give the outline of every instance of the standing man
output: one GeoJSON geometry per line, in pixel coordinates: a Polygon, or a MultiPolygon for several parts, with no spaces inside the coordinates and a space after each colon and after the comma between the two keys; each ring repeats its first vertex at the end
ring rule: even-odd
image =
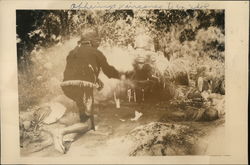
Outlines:
{"type": "Polygon", "coordinates": [[[81,37],[76,48],[71,51],[67,57],[66,66],[64,73],[64,77],[63,81],[61,85],[63,91],[66,96],[75,101],[76,104],[79,110],[80,123],[77,123],[67,127],[60,129],[55,132],[53,136],[55,147],[60,153],[65,153],[65,148],[63,144],[63,136],[67,134],[74,133],[84,133],[92,129],[95,129],[94,125],[93,112],[93,100],[94,102],[93,93],[93,88],[96,87],[102,88],[103,84],[98,78],[99,73],[101,69],[107,77],[119,79],[121,77],[125,78],[113,67],[109,65],[104,55],[97,49],[100,43],[101,39],[96,32],[90,32],[81,37]]]}

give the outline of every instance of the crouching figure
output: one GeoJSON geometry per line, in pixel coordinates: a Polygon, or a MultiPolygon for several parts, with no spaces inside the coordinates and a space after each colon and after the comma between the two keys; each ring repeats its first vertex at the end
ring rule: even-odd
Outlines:
{"type": "Polygon", "coordinates": [[[66,67],[64,73],[64,78],[61,87],[65,95],[74,101],[78,107],[79,111],[80,122],[67,127],[58,129],[53,136],[55,147],[60,153],[65,153],[65,148],[63,144],[63,136],[67,134],[74,133],[79,133],[81,134],[93,129],[95,130],[93,114],[93,104],[94,100],[93,95],[93,87],[101,88],[103,85],[98,78],[99,73],[101,68],[106,77],[120,79],[120,73],[112,66],[108,64],[106,59],[104,55],[97,49],[101,40],[97,33],[93,31],[86,34],[82,36],[76,47],[71,51],[67,57],[66,62],[66,67]]]}

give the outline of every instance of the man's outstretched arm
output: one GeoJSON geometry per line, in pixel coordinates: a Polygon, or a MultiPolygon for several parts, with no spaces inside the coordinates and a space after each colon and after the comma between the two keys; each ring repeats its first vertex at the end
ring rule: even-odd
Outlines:
{"type": "Polygon", "coordinates": [[[113,66],[109,65],[105,56],[100,52],[96,55],[96,56],[98,64],[99,64],[102,69],[103,73],[109,78],[113,78],[120,79],[120,74],[117,69],[113,66]]]}

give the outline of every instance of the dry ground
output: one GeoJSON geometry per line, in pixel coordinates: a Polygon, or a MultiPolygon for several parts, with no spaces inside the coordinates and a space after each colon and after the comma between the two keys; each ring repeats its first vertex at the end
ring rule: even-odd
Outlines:
{"type": "MultiPolygon", "coordinates": [[[[208,122],[198,122],[186,120],[185,115],[188,111],[168,106],[168,103],[145,103],[141,104],[122,102],[120,109],[116,109],[114,103],[110,102],[106,102],[95,107],[95,111],[96,131],[90,131],[80,136],[73,142],[69,142],[65,143],[67,150],[67,154],[62,154],[56,151],[53,146],[52,141],[48,140],[50,145],[42,149],[34,149],[39,146],[39,142],[27,145],[21,149],[21,155],[26,156],[80,156],[114,155],[123,156],[131,155],[132,149],[134,142],[130,140],[130,136],[132,130],[140,126],[148,125],[150,123],[163,123],[175,125],[185,126],[189,129],[196,130],[190,132],[190,136],[196,139],[193,145],[192,150],[186,153],[181,152],[170,152],[170,155],[196,154],[201,155],[220,155],[224,154],[224,141],[225,137],[224,122],[225,124],[224,117],[217,120],[208,122]],[[135,111],[141,112],[142,116],[136,121],[131,121],[131,119],[135,117],[135,111]]],[[[71,120],[76,120],[75,117],[74,112],[70,112],[59,121],[54,127],[61,126],[71,120]]],[[[154,154],[144,153],[151,155],[167,155],[160,153],[152,153],[154,154]]]]}

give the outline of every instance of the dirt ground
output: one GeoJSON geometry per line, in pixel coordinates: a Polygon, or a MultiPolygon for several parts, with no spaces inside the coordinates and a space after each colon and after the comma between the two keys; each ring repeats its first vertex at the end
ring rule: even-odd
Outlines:
{"type": "MultiPolygon", "coordinates": [[[[115,102],[106,102],[95,107],[95,117],[96,131],[90,131],[80,136],[73,142],[66,142],[65,145],[67,149],[66,154],[62,154],[55,150],[53,146],[53,142],[51,138],[49,138],[48,146],[40,150],[31,152],[31,150],[37,143],[33,145],[28,145],[27,147],[21,148],[21,156],[36,156],[43,157],[60,156],[64,157],[71,156],[91,156],[106,155],[128,156],[131,152],[131,147],[134,145],[131,141],[127,140],[132,130],[141,126],[147,125],[155,122],[176,125],[187,126],[195,130],[200,133],[190,135],[199,139],[194,141],[194,150],[188,154],[201,155],[224,155],[224,143],[225,133],[224,126],[225,122],[223,117],[214,121],[206,122],[189,121],[185,119],[186,110],[170,108],[167,103],[134,103],[122,102],[120,109],[115,108],[115,102]],[[139,119],[132,121],[135,116],[136,111],[141,113],[142,115],[139,119]]],[[[74,119],[77,115],[70,111],[65,118],[68,120],[74,119]]],[[[62,119],[61,124],[62,126],[63,121],[62,119]]],[[[58,124],[54,126],[58,126],[58,124]]]]}

